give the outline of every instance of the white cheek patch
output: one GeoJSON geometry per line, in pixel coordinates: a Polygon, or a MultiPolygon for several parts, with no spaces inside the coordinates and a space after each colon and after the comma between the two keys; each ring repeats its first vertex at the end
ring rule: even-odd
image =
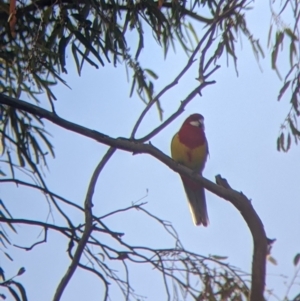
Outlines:
{"type": "Polygon", "coordinates": [[[189,123],[193,126],[199,127],[199,121],[192,121],[189,123]]]}

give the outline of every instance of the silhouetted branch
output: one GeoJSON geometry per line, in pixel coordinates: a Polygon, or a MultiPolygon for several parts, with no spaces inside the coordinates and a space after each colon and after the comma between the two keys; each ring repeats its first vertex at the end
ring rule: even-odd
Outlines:
{"type": "Polygon", "coordinates": [[[102,300],[106,301],[108,298],[108,286],[111,284],[108,282],[107,281],[103,275],[96,270],[84,265],[80,263],[78,263],[78,266],[96,275],[101,279],[104,284],[105,288],[104,299],[102,300]]]}
{"type": "MultiPolygon", "coordinates": [[[[38,0],[33,3],[26,6],[17,10],[17,17],[27,12],[35,11],[36,9],[41,8],[57,5],[64,3],[74,5],[74,0],[62,0],[59,2],[55,0],[38,0]]],[[[181,14],[186,15],[190,17],[195,20],[208,24],[212,23],[213,19],[206,18],[182,6],[180,8],[181,14]]],[[[144,10],[145,8],[142,2],[138,2],[133,8],[132,5],[118,5],[118,9],[122,11],[126,11],[134,9],[137,10],[144,10]]],[[[102,10],[106,10],[115,8],[111,4],[102,2],[102,10]]],[[[174,4],[166,2],[162,4],[162,8],[172,9],[174,4]]],[[[85,0],[77,0],[76,5],[81,4],[86,4],[85,0]]],[[[158,5],[158,1],[153,1],[154,4],[158,5]]]]}
{"type": "Polygon", "coordinates": [[[132,205],[125,208],[118,209],[102,216],[96,218],[96,220],[100,220],[108,217],[113,215],[117,213],[123,212],[134,209],[139,209],[144,205],[148,203],[145,202],[143,203],[141,203],[136,205],[132,205]]]}
{"type": "MultiPolygon", "coordinates": [[[[155,98],[150,101],[142,112],[134,126],[131,136],[131,139],[134,139],[138,128],[142,121],[145,116],[150,109],[163,95],[165,93],[170,89],[176,85],[177,85],[179,81],[182,77],[189,69],[195,61],[196,60],[195,58],[199,51],[202,45],[205,41],[209,35],[211,36],[207,44],[211,45],[213,41],[213,35],[215,31],[215,27],[213,24],[206,32],[195,48],[189,59],[184,67],[181,71],[175,78],[172,82],[165,86],[155,97],[155,98]]],[[[145,139],[141,138],[143,139],[138,139],[141,141],[145,141],[149,139],[145,139]]],[[[201,62],[202,60],[202,55],[201,57],[201,62]]],[[[145,136],[148,137],[149,135],[145,136]]]]}
{"type": "Polygon", "coordinates": [[[0,222],[4,222],[8,224],[24,224],[38,226],[45,228],[52,229],[60,232],[65,235],[69,237],[66,233],[71,232],[71,229],[66,227],[57,226],[52,224],[47,223],[33,220],[24,219],[20,219],[14,218],[12,219],[8,218],[0,217],[0,222]]]}
{"type": "Polygon", "coordinates": [[[150,132],[150,133],[139,139],[134,140],[140,142],[145,142],[152,138],[153,137],[166,127],[173,121],[181,114],[184,112],[185,107],[197,94],[201,95],[201,93],[202,89],[208,85],[214,84],[216,82],[214,81],[208,81],[210,82],[205,82],[196,87],[195,89],[191,91],[189,95],[182,101],[179,107],[175,113],[174,113],[161,124],[150,132]]]}
{"type": "Polygon", "coordinates": [[[200,183],[208,190],[222,198],[231,202],[241,213],[253,235],[254,245],[253,268],[252,273],[253,277],[251,301],[264,301],[263,293],[265,282],[265,260],[267,253],[267,240],[262,223],[252,206],[250,201],[242,194],[228,187],[225,188],[220,185],[225,185],[222,181],[216,184],[196,174],[191,170],[177,163],[163,153],[151,144],[138,143],[137,141],[123,138],[119,138],[115,139],[98,132],[68,121],[59,117],[55,114],[43,109],[20,100],[14,99],[10,97],[0,94],[0,103],[14,107],[35,114],[52,122],[57,125],[69,130],[80,134],[112,147],[139,154],[145,153],[151,155],[165,164],[170,168],[176,172],[183,174],[200,183]]]}
{"type": "Polygon", "coordinates": [[[56,291],[54,296],[53,301],[59,301],[61,297],[63,292],[76,269],[79,263],[82,254],[90,236],[92,232],[93,225],[93,221],[92,206],[93,208],[92,199],[96,183],[99,176],[102,170],[115,151],[115,148],[110,148],[102,159],[97,166],[92,176],[88,189],[84,205],[85,209],[85,226],[82,237],[79,242],[72,261],[66,273],[59,284],[56,291]]]}
{"type": "Polygon", "coordinates": [[[45,227],[44,230],[44,236],[43,240],[37,242],[33,244],[29,247],[25,247],[14,244],[15,247],[26,250],[26,251],[30,251],[31,250],[36,246],[40,244],[45,243],[47,242],[47,238],[48,228],[45,227]]]}
{"type": "Polygon", "coordinates": [[[239,193],[231,188],[228,183],[226,179],[223,179],[220,175],[216,175],[216,183],[227,190],[228,190],[227,198],[222,194],[224,199],[226,199],[232,203],[240,212],[247,224],[251,232],[253,239],[254,246],[252,268],[252,278],[251,301],[263,301],[264,299],[263,294],[265,286],[266,259],[268,252],[268,243],[263,224],[253,207],[250,200],[242,193],[239,193]]]}

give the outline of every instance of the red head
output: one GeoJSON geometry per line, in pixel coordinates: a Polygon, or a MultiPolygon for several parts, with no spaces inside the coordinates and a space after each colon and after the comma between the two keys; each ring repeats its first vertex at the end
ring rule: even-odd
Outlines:
{"type": "Polygon", "coordinates": [[[192,114],[185,120],[178,134],[179,134],[179,138],[182,143],[191,148],[194,148],[205,143],[206,141],[204,130],[204,117],[200,114],[192,114]]]}
{"type": "Polygon", "coordinates": [[[195,126],[195,127],[204,129],[204,117],[200,114],[199,114],[196,113],[191,115],[184,121],[183,126],[187,126],[187,125],[191,126],[195,126]]]}

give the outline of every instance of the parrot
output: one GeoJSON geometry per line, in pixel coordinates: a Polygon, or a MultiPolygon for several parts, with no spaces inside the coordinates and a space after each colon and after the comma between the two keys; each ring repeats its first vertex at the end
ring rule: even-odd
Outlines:
{"type": "MultiPolygon", "coordinates": [[[[174,136],[171,142],[171,156],[173,160],[191,169],[201,176],[209,153],[207,140],[205,135],[204,118],[201,114],[196,113],[189,116],[183,123],[179,131],[174,136]]],[[[196,226],[202,225],[206,227],[209,222],[204,188],[199,183],[195,182],[186,176],[180,174],[187,197],[190,210],[192,215],[193,221],[196,226]]]]}

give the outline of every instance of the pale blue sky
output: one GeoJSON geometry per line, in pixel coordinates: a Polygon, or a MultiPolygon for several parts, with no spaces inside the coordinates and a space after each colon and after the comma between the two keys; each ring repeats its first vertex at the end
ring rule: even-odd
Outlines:
{"type": "MultiPolygon", "coordinates": [[[[186,117],[195,112],[204,114],[210,155],[203,175],[214,182],[214,175],[220,174],[228,180],[231,186],[251,199],[265,226],[268,237],[278,239],[271,252],[278,262],[277,266],[267,263],[267,285],[282,297],[285,291],[282,274],[292,277],[294,269],[292,262],[293,257],[299,250],[299,194],[300,149],[294,145],[287,155],[276,151],[276,140],[280,125],[289,110],[289,101],[276,102],[277,96],[281,83],[274,72],[270,70],[270,50],[266,50],[266,58],[260,62],[263,72],[258,67],[247,41],[243,37],[243,46],[237,46],[239,77],[235,74],[232,62],[226,68],[226,60],[221,61],[222,67],[213,77],[218,83],[203,90],[203,96],[194,99],[179,118],[150,141],[169,156],[170,141],[186,117]]],[[[207,192],[207,199],[210,224],[207,228],[195,227],[192,222],[183,188],[179,176],[155,159],[147,155],[138,155],[117,151],[105,168],[98,182],[94,199],[94,215],[102,215],[118,208],[128,206],[145,196],[148,190],[146,209],[173,224],[186,248],[204,255],[215,254],[229,256],[228,262],[249,272],[252,260],[252,242],[250,233],[239,213],[231,204],[207,192]]],[[[72,90],[61,85],[53,89],[57,97],[56,112],[62,117],[114,137],[127,137],[145,105],[135,96],[129,98],[129,87],[124,66],[115,67],[108,65],[97,70],[85,65],[81,78],[77,76],[72,57],[69,53],[66,79],[72,90]]],[[[82,205],[92,172],[107,148],[91,140],[63,130],[47,122],[47,130],[53,134],[52,142],[55,146],[56,160],[49,159],[50,172],[46,171],[46,180],[51,190],[82,205]]],[[[15,273],[23,265],[27,271],[19,280],[27,287],[30,300],[50,300],[69,263],[66,252],[67,241],[59,235],[49,232],[48,244],[40,245],[30,252],[13,249],[9,249],[16,260],[12,263],[1,259],[7,277],[15,273]]],[[[135,211],[124,215],[108,219],[108,224],[117,231],[126,232],[125,239],[133,244],[167,247],[171,241],[164,235],[158,235],[160,228],[141,213],[135,211]]],[[[143,66],[154,70],[160,76],[157,81],[156,92],[175,77],[185,64],[187,58],[178,45],[176,53],[170,51],[166,61],[153,39],[147,39],[141,55],[143,66]]],[[[16,189],[13,185],[2,186],[0,193],[14,217],[45,219],[48,212],[48,206],[42,195],[23,188],[16,189]]],[[[102,288],[96,278],[78,269],[63,296],[62,300],[95,300],[101,300],[102,288]]],[[[197,61],[194,66],[175,88],[167,93],[161,100],[165,118],[177,109],[182,99],[196,86],[197,61]]],[[[140,268],[132,274],[137,283],[138,293],[148,296],[148,301],[157,300],[163,290],[161,282],[151,271],[140,268]]],[[[268,4],[261,1],[253,5],[257,8],[248,14],[250,27],[265,49],[269,25],[268,4]]],[[[30,245],[39,233],[39,229],[28,231],[28,227],[18,226],[19,236],[11,235],[20,244],[30,245]]],[[[155,107],[143,121],[137,136],[142,136],[160,123],[155,107]]],[[[74,211],[74,220],[83,223],[83,216],[74,211]]],[[[117,300],[120,296],[118,292],[112,291],[112,300],[117,300]]],[[[56,218],[55,223],[59,224],[61,220],[56,218]]]]}

